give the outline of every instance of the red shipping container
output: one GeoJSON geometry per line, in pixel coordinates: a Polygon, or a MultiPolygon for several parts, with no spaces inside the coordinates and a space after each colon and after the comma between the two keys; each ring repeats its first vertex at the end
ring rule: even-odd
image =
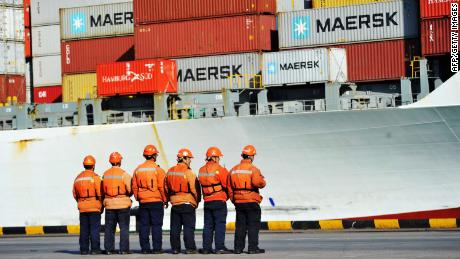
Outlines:
{"type": "Polygon", "coordinates": [[[10,98],[16,97],[18,103],[25,103],[26,99],[26,89],[25,78],[24,76],[14,75],[0,75],[0,103],[6,103],[9,96],[10,98]]]}
{"type": "Polygon", "coordinates": [[[436,19],[424,20],[421,23],[421,33],[422,53],[424,56],[437,55],[441,55],[445,54],[450,53],[451,49],[451,37],[450,18],[444,18],[440,19],[436,19]]]}
{"type": "Polygon", "coordinates": [[[348,78],[350,82],[364,82],[388,80],[398,80],[402,77],[408,76],[409,68],[409,63],[413,56],[419,56],[419,48],[415,40],[394,40],[390,41],[374,42],[352,44],[335,46],[346,49],[348,72],[348,78]]]}
{"type": "Polygon", "coordinates": [[[133,4],[134,5],[135,23],[140,24],[155,23],[169,21],[187,20],[201,18],[205,18],[229,16],[241,15],[260,14],[276,14],[276,0],[135,0],[133,4]]]}
{"type": "Polygon", "coordinates": [[[136,26],[135,31],[136,59],[170,58],[213,55],[219,54],[262,51],[264,50],[268,51],[272,49],[271,32],[276,29],[276,25],[275,16],[261,16],[253,15],[251,16],[241,16],[180,22],[153,24],[136,26]]]}
{"type": "Polygon", "coordinates": [[[134,36],[127,36],[125,37],[118,37],[82,40],[62,42],[61,45],[61,54],[62,74],[88,73],[95,72],[98,64],[103,64],[121,61],[129,61],[134,59],[134,36]]]}
{"type": "Polygon", "coordinates": [[[23,0],[24,17],[24,25],[26,28],[31,26],[30,19],[30,0],[23,0]]]}
{"type": "Polygon", "coordinates": [[[451,3],[460,3],[460,0],[420,0],[420,7],[421,17],[422,19],[442,17],[451,16],[451,3]]]}
{"type": "Polygon", "coordinates": [[[120,62],[109,64],[98,65],[97,70],[97,82],[98,96],[113,96],[118,94],[123,95],[142,93],[177,93],[177,69],[176,62],[172,60],[138,60],[140,61],[124,62],[120,62]]]}
{"type": "Polygon", "coordinates": [[[31,57],[31,33],[30,28],[25,28],[25,45],[24,43],[25,51],[25,57],[27,58],[31,57]]]}
{"type": "Polygon", "coordinates": [[[34,99],[34,103],[51,103],[60,102],[62,99],[62,87],[60,86],[48,86],[44,87],[34,87],[33,91],[34,99]]]}

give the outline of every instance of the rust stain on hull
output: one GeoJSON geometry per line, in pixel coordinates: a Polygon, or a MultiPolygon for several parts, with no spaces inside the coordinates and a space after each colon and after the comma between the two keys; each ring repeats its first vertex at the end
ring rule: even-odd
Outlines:
{"type": "Polygon", "coordinates": [[[39,141],[42,141],[42,139],[23,139],[25,140],[21,140],[13,142],[16,146],[18,150],[20,153],[24,152],[27,148],[27,146],[31,143],[39,141]]]}

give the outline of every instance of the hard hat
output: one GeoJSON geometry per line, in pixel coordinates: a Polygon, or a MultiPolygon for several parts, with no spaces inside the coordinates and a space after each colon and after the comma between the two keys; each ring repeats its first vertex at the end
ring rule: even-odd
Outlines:
{"type": "Polygon", "coordinates": [[[94,157],[90,155],[89,155],[85,157],[83,161],[83,165],[86,166],[94,166],[96,162],[94,157]]]}
{"type": "Polygon", "coordinates": [[[154,145],[147,145],[144,149],[143,155],[146,156],[151,156],[159,153],[157,149],[154,145]]]}
{"type": "Polygon", "coordinates": [[[120,153],[116,152],[114,152],[110,154],[109,162],[112,164],[117,164],[121,162],[122,161],[122,157],[120,153]]]}
{"type": "Polygon", "coordinates": [[[254,146],[252,145],[248,145],[244,147],[242,153],[244,155],[252,156],[256,155],[256,150],[254,146]]]}
{"type": "Polygon", "coordinates": [[[178,152],[177,157],[180,158],[186,157],[193,158],[193,156],[192,152],[188,149],[184,148],[185,149],[180,149],[178,152]]]}
{"type": "Polygon", "coordinates": [[[216,147],[211,147],[207,150],[206,155],[206,157],[222,157],[223,155],[220,149],[216,147]]]}

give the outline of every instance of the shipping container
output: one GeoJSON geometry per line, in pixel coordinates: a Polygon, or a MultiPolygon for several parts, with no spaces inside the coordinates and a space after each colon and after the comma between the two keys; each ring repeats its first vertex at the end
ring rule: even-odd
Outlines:
{"type": "Polygon", "coordinates": [[[424,19],[437,18],[446,17],[450,17],[451,15],[451,4],[454,3],[460,3],[460,0],[420,0],[420,8],[421,18],[424,19]]]}
{"type": "Polygon", "coordinates": [[[61,53],[60,38],[60,25],[52,25],[48,26],[32,27],[32,53],[33,57],[47,56],[54,55],[58,55],[61,53]]]}
{"type": "Polygon", "coordinates": [[[390,0],[312,0],[312,7],[315,8],[319,8],[338,7],[343,6],[358,5],[375,3],[392,1],[390,0]]]}
{"type": "Polygon", "coordinates": [[[118,62],[116,63],[97,65],[97,74],[98,96],[105,96],[126,95],[148,93],[177,93],[177,78],[176,80],[177,69],[176,62],[172,60],[138,60],[140,61],[124,62],[118,62]]]}
{"type": "Polygon", "coordinates": [[[31,62],[27,62],[25,68],[25,72],[26,86],[28,87],[32,86],[31,75],[31,62]]]}
{"type": "Polygon", "coordinates": [[[23,2],[25,1],[22,0],[4,0],[0,1],[1,4],[8,6],[18,7],[22,7],[23,6],[23,2]]]}
{"type": "Polygon", "coordinates": [[[97,78],[96,73],[87,73],[89,74],[63,75],[62,96],[62,102],[77,102],[81,99],[93,99],[97,98],[97,78]]]}
{"type": "Polygon", "coordinates": [[[5,103],[12,99],[16,99],[18,103],[25,103],[26,99],[26,91],[25,80],[24,76],[20,75],[0,75],[0,103],[5,103]]]}
{"type": "Polygon", "coordinates": [[[393,41],[374,42],[339,45],[336,47],[344,48],[347,54],[348,78],[350,82],[365,82],[391,80],[398,80],[402,77],[410,76],[410,62],[414,57],[420,55],[420,49],[418,40],[391,40],[393,41]]]}
{"type": "Polygon", "coordinates": [[[264,86],[297,85],[309,83],[332,82],[347,82],[347,61],[345,49],[335,48],[319,48],[317,49],[309,49],[285,51],[266,53],[263,54],[263,82],[264,86]]]}
{"type": "Polygon", "coordinates": [[[29,27],[31,26],[30,19],[30,0],[24,0],[23,6],[24,14],[24,25],[25,27],[29,27]]]}
{"type": "Polygon", "coordinates": [[[257,83],[262,81],[260,80],[261,72],[261,55],[254,53],[246,53],[242,54],[237,54],[213,56],[178,59],[176,60],[178,69],[177,79],[178,83],[178,93],[220,92],[224,89],[230,89],[257,88],[257,83]]]}
{"type": "Polygon", "coordinates": [[[451,29],[450,18],[442,18],[440,19],[436,19],[422,20],[421,25],[421,35],[422,55],[426,56],[435,55],[440,55],[447,54],[451,52],[451,29]]]}
{"type": "Polygon", "coordinates": [[[105,37],[110,37],[124,35],[132,35],[134,30],[133,2],[124,3],[92,6],[63,9],[60,10],[61,40],[105,37]]]}
{"type": "Polygon", "coordinates": [[[312,0],[277,0],[276,7],[277,9],[277,13],[286,12],[296,11],[308,9],[312,8],[312,0]]]}
{"type": "Polygon", "coordinates": [[[144,24],[176,21],[217,17],[257,14],[274,14],[276,11],[276,0],[173,0],[136,0],[134,3],[135,18],[136,24],[144,24]]]}
{"type": "Polygon", "coordinates": [[[30,28],[26,28],[25,31],[25,44],[24,42],[25,50],[25,57],[27,58],[31,57],[31,35],[30,28]]]}
{"type": "Polygon", "coordinates": [[[6,42],[0,41],[0,53],[3,53],[0,56],[0,74],[13,74],[24,75],[25,71],[25,55],[24,51],[25,51],[24,43],[14,42],[6,42]]]}
{"type": "Polygon", "coordinates": [[[278,17],[280,48],[297,48],[311,46],[316,46],[365,41],[378,41],[390,39],[407,38],[418,37],[418,9],[416,3],[412,0],[400,1],[333,8],[315,9],[293,12],[281,13],[278,17]]]}
{"type": "Polygon", "coordinates": [[[61,85],[62,81],[61,74],[61,58],[59,54],[54,56],[49,56],[37,57],[32,59],[33,63],[33,87],[44,86],[57,85],[61,85]]]}
{"type": "Polygon", "coordinates": [[[61,51],[62,73],[64,74],[85,73],[96,72],[97,64],[102,64],[123,61],[129,61],[134,60],[134,36],[127,36],[125,37],[118,37],[108,38],[92,39],[75,41],[61,42],[61,51]]]}
{"type": "Polygon", "coordinates": [[[1,23],[0,30],[0,40],[20,41],[24,41],[24,13],[22,8],[16,8],[0,6],[0,19],[1,23]]]}
{"type": "Polygon", "coordinates": [[[135,31],[136,59],[171,58],[212,55],[243,52],[268,51],[272,49],[272,33],[276,28],[275,16],[261,16],[253,15],[251,16],[241,16],[212,19],[197,20],[181,22],[154,24],[136,26],[135,31]]]}
{"type": "Polygon", "coordinates": [[[57,86],[35,87],[33,90],[34,98],[34,103],[39,103],[43,104],[48,103],[53,103],[60,102],[62,99],[62,88],[59,84],[59,86],[57,86]]]}

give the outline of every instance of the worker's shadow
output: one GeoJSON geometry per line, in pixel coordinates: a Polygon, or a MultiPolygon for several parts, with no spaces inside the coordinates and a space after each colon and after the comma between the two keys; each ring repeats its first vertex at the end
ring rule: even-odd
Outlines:
{"type": "Polygon", "coordinates": [[[80,251],[68,250],[57,250],[59,251],[54,251],[54,253],[63,254],[79,255],[80,255],[80,251]]]}

